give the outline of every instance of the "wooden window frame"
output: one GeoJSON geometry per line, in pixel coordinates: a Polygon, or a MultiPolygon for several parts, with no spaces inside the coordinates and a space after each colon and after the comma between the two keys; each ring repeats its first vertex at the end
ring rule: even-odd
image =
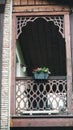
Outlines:
{"type": "Polygon", "coordinates": [[[29,126],[65,126],[72,125],[73,123],[72,119],[66,118],[68,119],[62,119],[62,117],[59,118],[59,120],[56,118],[50,118],[52,119],[48,118],[49,119],[45,118],[41,119],[39,117],[39,121],[37,117],[36,119],[32,118],[33,119],[25,118],[26,119],[22,118],[16,117],[15,112],[15,90],[14,92],[15,88],[15,67],[16,52],[15,54],[16,50],[16,42],[17,30],[16,26],[17,22],[17,16],[34,16],[34,17],[38,15],[38,16],[53,15],[63,15],[64,17],[64,30],[66,46],[66,58],[67,64],[66,62],[67,66],[67,86],[69,86],[68,89],[67,97],[68,97],[67,101],[68,105],[68,112],[71,113],[72,111],[72,102],[71,104],[72,100],[72,70],[71,55],[71,50],[70,35],[70,23],[69,12],[44,12],[36,13],[38,12],[28,13],[26,11],[25,15],[24,13],[13,13],[12,20],[12,37],[11,52],[11,120],[10,124],[12,128],[14,126],[20,127],[29,126]]]}

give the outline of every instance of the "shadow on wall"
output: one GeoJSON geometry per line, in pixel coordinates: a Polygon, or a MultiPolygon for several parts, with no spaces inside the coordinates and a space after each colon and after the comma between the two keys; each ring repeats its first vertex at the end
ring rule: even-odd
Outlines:
{"type": "Polygon", "coordinates": [[[29,127],[19,128],[15,127],[17,128],[12,128],[9,130],[72,130],[73,128],[73,127],[29,127]]]}

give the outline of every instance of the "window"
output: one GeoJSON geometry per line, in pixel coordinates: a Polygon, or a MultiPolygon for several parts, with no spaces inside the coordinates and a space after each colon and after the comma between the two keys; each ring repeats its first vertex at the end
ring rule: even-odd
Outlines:
{"type": "Polygon", "coordinates": [[[19,60],[18,59],[17,66],[17,72],[21,69],[21,77],[26,76],[33,76],[33,74],[32,72],[34,68],[46,66],[47,67],[50,69],[52,77],[53,76],[66,76],[66,51],[65,44],[66,46],[65,40],[61,33],[63,33],[63,16],[46,16],[44,17],[34,17],[30,18],[26,17],[24,18],[22,17],[18,18],[18,22],[20,19],[22,23],[23,21],[24,23],[26,19],[26,25],[22,24],[23,25],[22,32],[19,36],[17,44],[17,56],[19,60]],[[26,71],[23,75],[25,68],[27,72],[26,71]],[[23,67],[23,72],[22,70],[23,67]],[[19,68],[20,66],[20,69],[19,68]]]}
{"type": "MultiPolygon", "coordinates": [[[[72,84],[71,86],[72,81],[71,60],[70,39],[69,34],[69,16],[70,15],[66,14],[65,15],[43,16],[36,17],[36,16],[29,17],[25,17],[17,16],[15,20],[17,19],[17,23],[14,25],[17,25],[17,36],[15,37],[16,45],[16,71],[15,90],[15,94],[13,90],[12,92],[16,95],[13,96],[12,104],[14,100],[14,103],[15,107],[12,112],[13,112],[17,115],[27,114],[31,115],[32,114],[41,114],[60,113],[61,111],[66,112],[66,111],[70,111],[71,107],[71,90],[72,84]],[[51,75],[47,81],[35,81],[33,77],[32,70],[37,67],[42,67],[40,66],[45,66],[49,68],[51,72],[51,75]]],[[[14,52],[13,55],[15,55],[14,52]]]]}
{"type": "Polygon", "coordinates": [[[35,113],[35,114],[39,113],[39,114],[44,112],[44,114],[50,113],[52,112],[53,113],[62,111],[66,111],[67,105],[67,87],[66,74],[67,76],[66,67],[66,45],[65,41],[64,34],[63,26],[64,16],[47,16],[43,17],[17,17],[18,23],[18,32],[17,37],[18,37],[16,45],[16,76],[21,78],[16,80],[16,111],[17,113],[26,114],[35,113]],[[54,76],[54,80],[52,77],[51,81],[49,78],[49,81],[36,81],[32,79],[25,78],[26,77],[33,77],[33,73],[32,72],[34,68],[43,67],[41,66],[45,66],[49,68],[51,72],[51,77],[54,76]],[[22,76],[24,79],[21,79],[22,76]],[[57,76],[57,80],[56,78],[57,76]],[[48,111],[49,109],[49,113],[48,111]]]}

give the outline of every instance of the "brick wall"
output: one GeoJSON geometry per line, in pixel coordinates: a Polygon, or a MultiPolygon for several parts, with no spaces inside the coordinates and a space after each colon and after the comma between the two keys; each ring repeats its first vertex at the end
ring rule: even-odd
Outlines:
{"type": "Polygon", "coordinates": [[[1,28],[3,28],[3,33],[2,32],[2,31],[0,31],[1,35],[0,36],[0,40],[1,44],[0,43],[1,53],[3,55],[0,55],[0,77],[1,81],[0,85],[1,95],[0,99],[1,97],[0,103],[1,115],[0,130],[9,130],[10,128],[9,129],[10,125],[10,105],[9,107],[10,103],[10,54],[11,38],[11,24],[12,14],[11,16],[12,12],[12,0],[6,0],[6,2],[4,16],[2,15],[4,14],[0,14],[1,20],[1,24],[0,22],[1,28]],[[1,36],[3,34],[3,38],[2,36],[1,36]]]}
{"type": "MultiPolygon", "coordinates": [[[[3,27],[2,29],[3,23],[3,15],[4,14],[0,13],[0,107],[1,105],[1,85],[2,73],[2,48],[3,36],[3,27]]],[[[0,114],[1,116],[1,106],[0,108],[0,114]]],[[[0,121],[1,121],[1,117],[0,116],[0,121]]]]}

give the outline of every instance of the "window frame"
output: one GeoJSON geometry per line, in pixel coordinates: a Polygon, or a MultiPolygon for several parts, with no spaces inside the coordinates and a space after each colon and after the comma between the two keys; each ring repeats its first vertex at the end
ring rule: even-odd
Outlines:
{"type": "MultiPolygon", "coordinates": [[[[65,36],[66,48],[66,57],[67,73],[67,84],[68,88],[67,86],[68,91],[67,96],[68,97],[67,100],[68,108],[68,112],[71,113],[72,109],[72,103],[71,105],[72,99],[72,70],[71,55],[71,50],[70,35],[70,23],[69,12],[42,12],[42,15],[40,12],[40,14],[38,13],[36,14],[40,16],[43,15],[41,16],[45,15],[43,16],[50,15],[63,15],[64,17],[64,32],[65,36]]],[[[15,74],[16,58],[16,45],[17,29],[17,16],[34,16],[34,17],[36,16],[35,12],[33,13],[24,13],[26,14],[22,13],[14,13],[12,19],[12,28],[13,26],[12,31],[12,37],[11,52],[11,114],[10,112],[11,117],[15,115],[15,103],[16,105],[15,96],[15,74]]]]}

